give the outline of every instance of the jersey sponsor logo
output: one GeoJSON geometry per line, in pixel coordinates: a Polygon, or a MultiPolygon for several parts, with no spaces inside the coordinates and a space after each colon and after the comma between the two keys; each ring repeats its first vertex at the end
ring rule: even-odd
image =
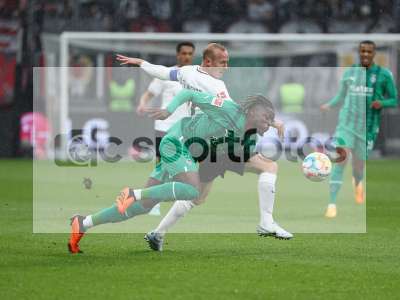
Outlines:
{"type": "Polygon", "coordinates": [[[183,88],[188,89],[199,92],[203,92],[201,91],[203,90],[196,88],[188,83],[184,80],[183,81],[182,79],[181,84],[183,87],[183,88]]]}
{"type": "Polygon", "coordinates": [[[225,91],[220,91],[222,92],[217,93],[217,97],[224,99],[227,99],[228,98],[225,91]]]}
{"type": "Polygon", "coordinates": [[[350,85],[350,92],[354,95],[358,95],[363,96],[368,95],[372,95],[374,90],[372,87],[360,86],[354,85],[350,85]]]}
{"type": "Polygon", "coordinates": [[[372,74],[370,77],[370,81],[371,83],[375,83],[376,81],[376,74],[372,74]]]}
{"type": "Polygon", "coordinates": [[[217,107],[222,107],[223,103],[224,103],[224,99],[217,96],[218,97],[213,98],[213,101],[212,99],[211,104],[217,107]]]}

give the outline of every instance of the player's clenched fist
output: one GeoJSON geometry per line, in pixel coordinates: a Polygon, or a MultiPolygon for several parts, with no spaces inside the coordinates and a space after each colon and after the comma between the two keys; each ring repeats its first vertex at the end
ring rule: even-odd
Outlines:
{"type": "Polygon", "coordinates": [[[371,103],[371,108],[376,109],[381,109],[382,107],[382,103],[378,100],[376,100],[371,103]]]}
{"type": "Polygon", "coordinates": [[[121,65],[131,64],[132,65],[136,65],[140,66],[144,60],[139,58],[133,58],[122,55],[121,54],[117,54],[116,60],[120,62],[121,65]]]}
{"type": "Polygon", "coordinates": [[[330,110],[330,106],[328,104],[324,104],[320,106],[320,110],[324,112],[325,112],[330,110]]]}

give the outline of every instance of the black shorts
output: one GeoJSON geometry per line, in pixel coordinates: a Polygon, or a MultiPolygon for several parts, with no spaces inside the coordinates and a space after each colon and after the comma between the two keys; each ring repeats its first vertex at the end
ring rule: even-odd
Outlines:
{"type": "Polygon", "coordinates": [[[159,148],[161,140],[167,133],[167,132],[155,130],[155,141],[156,139],[155,146],[156,155],[157,163],[160,159],[160,155],[159,148]]]}
{"type": "MultiPolygon", "coordinates": [[[[199,163],[199,176],[201,182],[210,182],[219,176],[223,178],[226,171],[230,171],[235,173],[241,176],[244,174],[245,168],[245,162],[242,158],[240,162],[235,162],[230,159],[228,155],[224,155],[217,158],[216,162],[211,162],[209,158],[199,163]]],[[[253,153],[249,156],[251,157],[257,153],[253,153]]],[[[243,158],[243,156],[240,157],[243,158]]]]}

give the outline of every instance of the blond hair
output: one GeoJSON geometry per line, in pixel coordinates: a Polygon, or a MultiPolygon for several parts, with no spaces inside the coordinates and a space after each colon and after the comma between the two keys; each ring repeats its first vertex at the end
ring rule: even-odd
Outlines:
{"type": "Polygon", "coordinates": [[[203,55],[203,60],[207,58],[214,59],[215,55],[215,50],[218,49],[222,51],[227,51],[226,46],[225,48],[222,44],[216,43],[209,43],[205,49],[204,48],[203,55]]]}

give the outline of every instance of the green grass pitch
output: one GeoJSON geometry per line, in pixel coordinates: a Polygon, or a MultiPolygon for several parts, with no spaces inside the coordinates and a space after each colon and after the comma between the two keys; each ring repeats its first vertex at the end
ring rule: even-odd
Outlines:
{"type": "MultiPolygon", "coordinates": [[[[400,295],[400,221],[400,189],[399,180],[400,160],[369,161],[367,171],[367,234],[315,234],[297,233],[291,242],[259,237],[253,233],[231,234],[169,234],[164,253],[153,252],[146,247],[142,234],[89,234],[81,244],[86,254],[71,256],[66,251],[67,234],[32,234],[32,163],[28,161],[0,161],[0,299],[157,299],[360,299],[398,299],[400,295]]],[[[217,187],[210,196],[210,203],[227,196],[217,187]]],[[[239,177],[229,176],[223,184],[235,186],[239,177]]],[[[115,188],[110,186],[110,193],[115,195],[115,188]]],[[[60,188],[61,194],[69,192],[60,188]]],[[[190,215],[184,221],[190,223],[190,215]]],[[[248,189],[255,190],[254,184],[248,189]]],[[[256,211],[256,201],[252,205],[256,211]]]]}

